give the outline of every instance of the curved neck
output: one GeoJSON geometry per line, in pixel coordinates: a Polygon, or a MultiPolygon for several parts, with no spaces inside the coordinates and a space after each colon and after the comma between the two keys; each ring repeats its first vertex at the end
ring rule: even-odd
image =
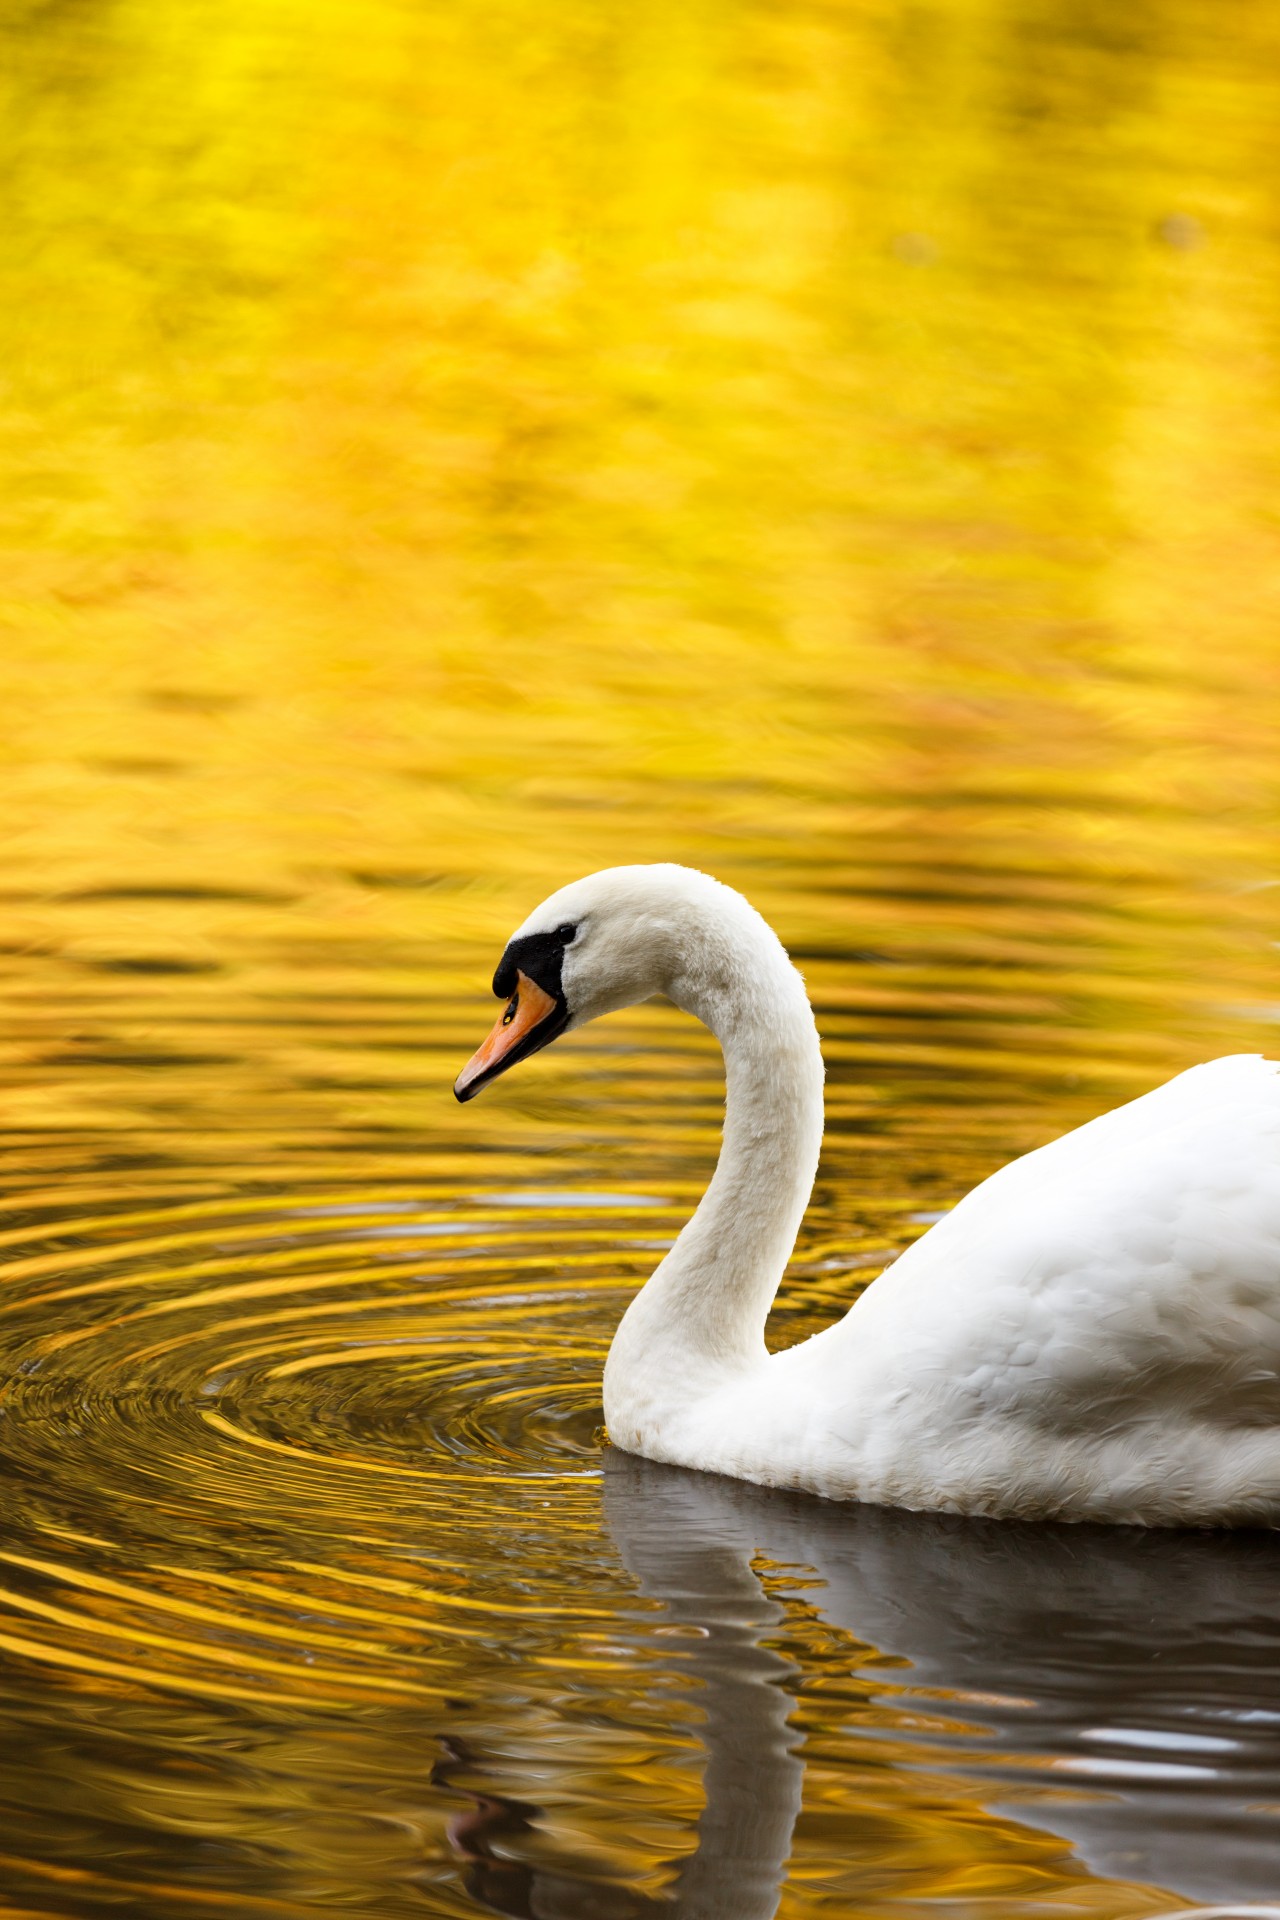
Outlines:
{"type": "Polygon", "coordinates": [[[813,1186],[823,1127],[823,1067],[819,1041],[802,980],[767,924],[741,901],[746,912],[718,920],[701,941],[691,940],[668,990],[676,1003],[702,1020],[722,1043],[726,1073],[726,1106],[722,1149],[713,1178],[693,1218],[624,1317],[611,1349],[605,1380],[605,1418],[620,1443],[643,1405],[647,1426],[661,1403],[688,1402],[690,1396],[764,1360],[764,1325],[813,1186]]]}

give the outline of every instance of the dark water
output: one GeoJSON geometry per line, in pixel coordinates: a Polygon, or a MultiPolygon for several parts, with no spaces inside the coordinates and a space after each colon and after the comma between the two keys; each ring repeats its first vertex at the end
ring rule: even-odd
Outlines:
{"type": "Polygon", "coordinates": [[[1212,1053],[1276,1049],[1280,923],[1280,535],[1277,531],[1280,27],[1266,8],[1176,0],[1116,10],[1025,0],[914,7],[752,0],[536,5],[83,0],[12,7],[0,27],[0,81],[11,140],[0,240],[0,1910],[8,1920],[130,1915],[467,1916],[1035,1920],[1163,1914],[1197,1901],[1280,1903],[1279,1551],[1272,1540],[1007,1528],[820,1506],[630,1463],[601,1445],[599,1375],[617,1316],[694,1205],[715,1159],[720,1091],[715,1047],[670,1009],[646,1008],[570,1039],[462,1111],[448,1088],[493,1016],[486,985],[507,933],[552,886],[622,859],[685,859],[743,888],[774,921],[810,980],[829,1065],[829,1133],[817,1191],[775,1319],[779,1342],[824,1326],[888,1259],[1000,1162],[1212,1053]]]}

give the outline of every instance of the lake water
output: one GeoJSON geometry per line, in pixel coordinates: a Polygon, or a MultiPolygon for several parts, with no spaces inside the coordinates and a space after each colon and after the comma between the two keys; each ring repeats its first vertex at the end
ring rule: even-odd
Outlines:
{"type": "Polygon", "coordinates": [[[1245,0],[871,0],[260,1],[16,0],[0,28],[7,162],[0,246],[0,698],[5,836],[0,846],[0,1908],[8,1920],[96,1914],[730,1920],[1114,1920],[1280,1896],[1280,1549],[1267,1539],[1008,1527],[826,1506],[635,1463],[603,1446],[598,1379],[617,1316],[694,1205],[717,1152],[721,1079],[714,1043],[673,1010],[650,1006],[577,1035],[460,1109],[450,1083],[494,1016],[487,983],[508,933],[554,885],[620,860],[683,859],[740,886],[772,919],[810,981],[829,1066],[829,1132],[817,1191],[773,1325],[780,1342],[824,1326],[889,1259],[994,1166],[1202,1057],[1280,1047],[1280,14],[1245,0]]]}

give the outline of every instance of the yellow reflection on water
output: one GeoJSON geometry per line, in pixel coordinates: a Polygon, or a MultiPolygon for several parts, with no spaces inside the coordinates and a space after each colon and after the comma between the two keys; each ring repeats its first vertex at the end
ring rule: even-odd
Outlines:
{"type": "Polygon", "coordinates": [[[0,1847],[20,1910],[440,1913],[696,1910],[732,1829],[715,1805],[716,1727],[753,1727],[781,1766],[750,1785],[786,1858],[793,1780],[769,1703],[791,1689],[809,1763],[780,1913],[1156,1913],[1182,1894],[1142,1844],[1124,1868],[1052,1813],[1084,1788],[987,1790],[977,1733],[952,1750],[916,1696],[859,1691],[863,1641],[786,1588],[784,1646],[742,1541],[730,1555],[748,1625],[683,1617],[626,1525],[601,1517],[598,1370],[617,1313],[695,1201],[716,1152],[715,1049],[660,1008],[581,1036],[460,1114],[447,1089],[489,1018],[485,985],[506,933],[553,884],[620,859],[686,859],[744,887],[775,921],[810,978],[830,1063],[828,1153],[777,1324],[780,1339],[810,1331],[968,1184],[1004,1159],[1206,1053],[1275,1047],[1280,693],[1277,381],[1280,22],[1246,0],[964,0],[952,6],[756,0],[454,4],[18,0],[0,26],[0,108],[11,137],[0,245],[0,745],[4,758],[0,1372],[0,1641],[10,1661],[0,1847]],[[684,1634],[710,1634],[703,1681],[684,1634]]]}

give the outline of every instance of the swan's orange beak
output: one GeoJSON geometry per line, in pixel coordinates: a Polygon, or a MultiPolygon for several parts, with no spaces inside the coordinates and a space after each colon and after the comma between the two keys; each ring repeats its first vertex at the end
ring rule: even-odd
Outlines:
{"type": "Polygon", "coordinates": [[[559,1003],[525,974],[518,972],[516,989],[489,1035],[461,1072],[454,1085],[455,1096],[461,1101],[469,1100],[492,1078],[554,1037],[564,1022],[559,1022],[544,1034],[538,1032],[560,1009],[559,1003]]]}

